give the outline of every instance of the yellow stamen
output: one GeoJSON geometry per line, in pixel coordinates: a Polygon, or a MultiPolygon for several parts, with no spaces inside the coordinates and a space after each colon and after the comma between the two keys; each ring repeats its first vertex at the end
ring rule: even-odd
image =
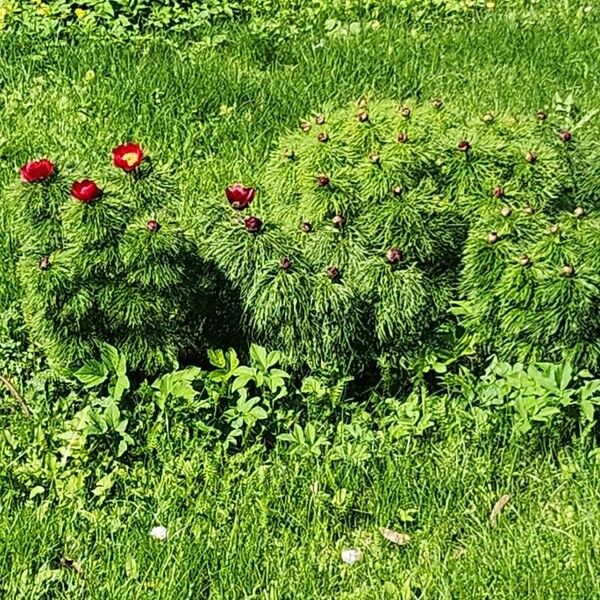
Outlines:
{"type": "Polygon", "coordinates": [[[133,152],[130,152],[123,154],[122,158],[127,164],[127,165],[131,167],[137,163],[139,158],[137,153],[133,152]]]}

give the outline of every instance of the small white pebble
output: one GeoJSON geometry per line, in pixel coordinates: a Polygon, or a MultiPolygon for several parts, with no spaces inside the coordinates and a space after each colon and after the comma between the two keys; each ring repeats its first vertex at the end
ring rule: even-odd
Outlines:
{"type": "Polygon", "coordinates": [[[150,536],[154,539],[159,540],[163,540],[167,539],[167,537],[168,533],[166,528],[162,526],[156,526],[151,529],[150,536]]]}
{"type": "Polygon", "coordinates": [[[354,549],[343,549],[341,553],[341,558],[346,564],[353,565],[358,562],[362,561],[363,557],[363,554],[361,550],[352,548],[354,549]]]}

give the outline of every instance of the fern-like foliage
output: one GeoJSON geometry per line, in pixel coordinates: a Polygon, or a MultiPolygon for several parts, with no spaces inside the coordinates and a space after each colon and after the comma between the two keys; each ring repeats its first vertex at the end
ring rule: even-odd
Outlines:
{"type": "MultiPolygon", "coordinates": [[[[474,310],[469,322],[485,341],[501,336],[508,348],[513,343],[516,328],[524,335],[531,306],[549,305],[530,280],[537,271],[544,229],[552,223],[543,215],[569,208],[576,187],[574,163],[577,144],[543,113],[525,118],[487,113],[471,119],[455,112],[438,100],[428,103],[401,103],[363,99],[344,108],[327,110],[304,120],[298,130],[284,135],[265,166],[255,204],[229,209],[223,197],[213,207],[208,246],[212,257],[240,292],[251,336],[284,350],[290,362],[318,369],[345,369],[373,362],[402,365],[431,340],[438,326],[449,318],[451,304],[462,296],[468,298],[474,310]],[[530,253],[535,264],[531,269],[515,268],[520,254],[530,253]],[[250,214],[263,223],[259,231],[249,231],[244,222],[250,214]],[[497,309],[498,297],[504,295],[503,312],[497,309]],[[488,241],[490,232],[500,237],[498,243],[488,241]]],[[[561,286],[582,287],[577,296],[581,302],[587,270],[580,265],[577,278],[561,277],[553,266],[561,286]]],[[[570,347],[584,333],[571,323],[570,347]]],[[[532,347],[545,338],[539,334],[530,340],[532,347]]],[[[549,298],[567,300],[556,289],[549,298]]],[[[527,325],[537,331],[540,316],[527,325]]],[[[575,262],[566,256],[564,264],[575,262]]]]}
{"type": "Polygon", "coordinates": [[[191,344],[201,327],[205,271],[192,242],[174,219],[180,200],[178,190],[169,173],[154,164],[147,156],[136,168],[128,171],[112,168],[103,170],[89,197],[77,198],[70,187],[74,177],[68,172],[55,172],[40,181],[20,181],[12,190],[12,203],[17,209],[21,257],[18,268],[22,291],[22,304],[32,340],[44,349],[52,365],[60,369],[69,368],[90,357],[104,341],[119,347],[134,368],[153,371],[173,364],[181,350],[191,344]]]}

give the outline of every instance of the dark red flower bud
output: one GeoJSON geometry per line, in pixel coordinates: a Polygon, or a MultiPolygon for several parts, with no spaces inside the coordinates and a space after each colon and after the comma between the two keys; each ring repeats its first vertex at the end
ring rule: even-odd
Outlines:
{"type": "Polygon", "coordinates": [[[432,105],[436,110],[440,110],[444,105],[443,100],[439,98],[436,98],[432,100],[432,105]]]}
{"type": "Polygon", "coordinates": [[[498,232],[490,232],[487,236],[487,242],[490,244],[494,244],[498,241],[499,237],[497,233],[498,232]]]}
{"type": "Polygon", "coordinates": [[[28,162],[28,163],[21,167],[20,174],[21,181],[25,183],[37,183],[48,179],[53,176],[55,172],[55,168],[52,162],[46,159],[41,159],[28,162]]]}
{"type": "Polygon", "coordinates": [[[125,143],[113,149],[112,153],[114,166],[126,172],[132,172],[141,164],[144,158],[144,154],[140,145],[136,143],[125,143]]]}
{"type": "Polygon", "coordinates": [[[88,204],[92,203],[102,195],[102,191],[94,181],[89,179],[85,179],[80,181],[76,181],[72,184],[71,191],[71,195],[77,200],[83,203],[88,204]]]}
{"type": "Polygon", "coordinates": [[[325,187],[329,185],[330,183],[330,179],[328,176],[324,175],[319,175],[317,178],[317,185],[320,187],[325,187]]]}
{"type": "Polygon", "coordinates": [[[39,262],[38,264],[40,270],[44,271],[49,269],[51,265],[51,263],[48,257],[42,257],[39,262]]]}
{"type": "Polygon", "coordinates": [[[411,107],[405,106],[401,108],[400,113],[404,118],[408,118],[411,116],[412,112],[410,108],[411,107]]]}
{"type": "Polygon", "coordinates": [[[237,210],[242,210],[247,208],[251,204],[255,197],[256,191],[254,188],[248,187],[244,187],[241,183],[237,183],[224,190],[231,207],[237,210]]]}
{"type": "Polygon", "coordinates": [[[471,148],[471,144],[466,140],[461,140],[457,145],[457,149],[462,152],[468,152],[471,148]]]}
{"type": "Polygon", "coordinates": [[[500,214],[504,217],[508,217],[512,214],[512,210],[510,207],[506,206],[505,206],[501,208],[500,214]]]}
{"type": "Polygon", "coordinates": [[[545,121],[547,118],[547,113],[543,111],[538,111],[536,114],[536,119],[539,121],[545,121]]]}
{"type": "Polygon", "coordinates": [[[561,275],[567,278],[573,277],[575,273],[575,269],[572,266],[568,265],[564,265],[561,269],[561,275]]]}
{"type": "Polygon", "coordinates": [[[559,133],[559,136],[560,140],[566,143],[572,140],[572,134],[569,130],[564,130],[559,133]]]}
{"type": "Polygon", "coordinates": [[[364,111],[360,111],[357,115],[357,118],[359,122],[364,123],[369,121],[369,114],[366,110],[362,110],[364,111]]]}
{"type": "Polygon", "coordinates": [[[332,219],[332,225],[336,228],[340,229],[344,226],[346,222],[346,218],[342,215],[337,214],[339,215],[335,215],[332,219]]]}
{"type": "Polygon", "coordinates": [[[390,248],[386,253],[385,258],[387,262],[391,265],[395,265],[399,263],[404,260],[404,254],[400,249],[396,248],[390,248]]]}
{"type": "Polygon", "coordinates": [[[537,154],[533,151],[529,151],[526,155],[526,157],[525,157],[527,161],[528,162],[532,164],[536,163],[538,158],[537,154]]]}
{"type": "Polygon", "coordinates": [[[501,198],[505,196],[505,191],[503,187],[501,186],[496,186],[493,191],[493,195],[497,198],[501,198]]]}
{"type": "Polygon", "coordinates": [[[317,115],[315,118],[315,122],[317,125],[321,125],[325,124],[325,117],[322,115],[317,115]]]}
{"type": "Polygon", "coordinates": [[[325,132],[320,132],[317,137],[318,141],[322,143],[325,143],[329,141],[329,135],[325,132]]]}
{"type": "Polygon", "coordinates": [[[312,232],[313,228],[310,222],[303,222],[300,226],[301,230],[305,233],[308,233],[312,232]]]}
{"type": "Polygon", "coordinates": [[[263,224],[261,220],[257,217],[251,216],[244,219],[244,225],[247,232],[253,233],[257,233],[261,231],[263,224]]]}
{"type": "Polygon", "coordinates": [[[487,124],[489,124],[493,122],[495,118],[492,112],[490,111],[486,111],[482,117],[483,122],[487,124]]]}
{"type": "Polygon", "coordinates": [[[291,269],[292,265],[292,261],[289,259],[284,257],[280,259],[279,264],[280,268],[283,270],[287,270],[291,269]]]}
{"type": "Polygon", "coordinates": [[[331,266],[327,268],[326,272],[328,277],[333,281],[338,280],[341,274],[340,271],[337,267],[333,266],[331,266]]]}
{"type": "Polygon", "coordinates": [[[147,222],[146,226],[149,232],[155,233],[159,231],[161,227],[161,225],[156,220],[152,219],[147,222]]]}
{"type": "Polygon", "coordinates": [[[584,217],[586,213],[586,210],[582,207],[578,207],[574,209],[573,214],[575,217],[580,218],[584,217]]]}
{"type": "Polygon", "coordinates": [[[403,189],[401,186],[397,185],[392,188],[392,192],[394,196],[398,197],[402,195],[403,193],[403,189]]]}
{"type": "Polygon", "coordinates": [[[400,132],[397,136],[397,141],[402,144],[407,142],[408,140],[408,134],[405,132],[400,132]]]}

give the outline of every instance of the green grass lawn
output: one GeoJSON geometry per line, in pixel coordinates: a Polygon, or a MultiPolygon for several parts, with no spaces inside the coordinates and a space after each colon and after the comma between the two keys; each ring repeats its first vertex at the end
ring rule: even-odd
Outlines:
{"type": "Polygon", "coordinates": [[[217,598],[372,599],[388,598],[590,599],[598,596],[599,491],[600,477],[597,461],[574,451],[563,451],[558,458],[545,458],[515,446],[503,449],[484,438],[474,447],[459,432],[435,443],[411,443],[362,464],[299,461],[285,456],[240,455],[221,466],[210,457],[186,456],[168,466],[159,478],[140,482],[134,490],[122,490],[121,498],[102,506],[1,506],[0,585],[5,598],[217,598]],[[408,545],[398,546],[382,538],[378,528],[387,527],[412,536],[408,545]],[[506,492],[512,498],[493,527],[489,519],[494,503],[506,492]],[[339,553],[345,548],[361,549],[364,559],[353,566],[345,565],[339,553]],[[149,530],[158,523],[168,528],[167,541],[152,540],[149,530]],[[75,560],[83,572],[59,565],[61,556],[75,560]]]}
{"type": "MultiPolygon", "coordinates": [[[[471,431],[452,420],[433,439],[403,440],[361,462],[298,459],[279,446],[272,452],[257,448],[226,458],[191,448],[155,470],[149,457],[147,472],[137,464],[114,497],[104,502],[17,501],[0,472],[0,594],[1,598],[62,599],[375,599],[441,599],[588,600],[599,597],[600,473],[596,455],[573,447],[542,449],[471,431]],[[380,526],[410,534],[410,543],[399,547],[382,538],[380,526]],[[364,560],[350,567],[339,557],[343,548],[359,548],[364,560]],[[488,516],[503,493],[512,497],[493,527],[488,516]],[[167,541],[152,540],[150,529],[158,523],[169,528],[167,541]],[[77,565],[60,565],[60,557],[72,558],[77,565]]],[[[566,10],[562,17],[518,22],[493,11],[478,18],[437,22],[424,30],[391,15],[380,28],[345,37],[314,37],[274,44],[256,38],[242,26],[223,29],[227,41],[213,49],[192,40],[165,37],[142,41],[75,39],[65,42],[0,36],[0,256],[10,257],[12,223],[1,191],[18,177],[18,167],[32,156],[49,155],[77,164],[82,173],[91,172],[99,161],[107,162],[111,148],[126,139],[137,139],[153,155],[173,164],[188,194],[183,219],[196,236],[203,233],[203,198],[240,178],[252,185],[275,139],[305,115],[371,93],[384,98],[441,97],[475,115],[502,109],[524,114],[552,106],[555,93],[570,94],[585,111],[600,106],[600,73],[594,48],[600,47],[600,25],[594,11],[584,18],[566,10]]],[[[14,266],[8,257],[0,265],[0,309],[15,299],[14,266]]],[[[9,430],[16,416],[2,407],[0,426],[9,430]]],[[[13,465],[0,459],[8,474],[13,465]]]]}

